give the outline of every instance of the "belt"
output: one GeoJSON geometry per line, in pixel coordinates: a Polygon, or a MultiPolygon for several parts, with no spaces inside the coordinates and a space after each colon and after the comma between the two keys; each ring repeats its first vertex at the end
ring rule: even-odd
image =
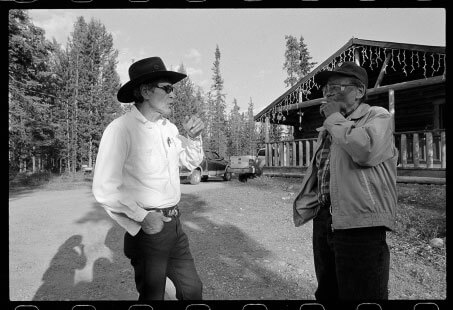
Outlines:
{"type": "Polygon", "coordinates": [[[156,208],[146,209],[149,211],[153,211],[162,213],[165,217],[178,217],[180,213],[179,210],[178,205],[176,205],[171,207],[165,208],[156,208]]]}

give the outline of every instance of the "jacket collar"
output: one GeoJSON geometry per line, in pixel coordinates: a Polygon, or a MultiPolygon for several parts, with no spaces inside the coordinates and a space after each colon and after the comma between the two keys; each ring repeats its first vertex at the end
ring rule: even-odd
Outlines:
{"type": "Polygon", "coordinates": [[[361,103],[352,114],[351,114],[345,119],[350,120],[354,120],[359,119],[365,115],[369,111],[370,107],[369,105],[365,103],[361,103]]]}
{"type": "MultiPolygon", "coordinates": [[[[131,114],[138,120],[142,123],[144,124],[148,122],[151,123],[153,123],[146,119],[144,115],[139,111],[135,105],[132,105],[131,110],[131,114]]],[[[165,124],[167,119],[161,116],[157,119],[156,123],[161,123],[165,124]]]]}

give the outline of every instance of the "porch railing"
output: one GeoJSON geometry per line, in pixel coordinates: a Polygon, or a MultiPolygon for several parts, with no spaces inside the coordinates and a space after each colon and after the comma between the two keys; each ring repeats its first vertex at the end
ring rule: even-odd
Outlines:
{"type": "Polygon", "coordinates": [[[270,167],[308,167],[308,166],[313,155],[314,143],[315,145],[317,139],[300,139],[300,140],[277,142],[266,143],[266,165],[270,167]]]}
{"type": "Polygon", "coordinates": [[[425,168],[429,169],[436,168],[446,168],[446,135],[445,130],[428,130],[424,131],[411,131],[395,133],[395,143],[400,153],[399,162],[401,167],[406,168],[410,167],[417,168],[425,168]]]}
{"type": "MultiPolygon", "coordinates": [[[[445,130],[428,130],[424,131],[411,131],[395,133],[395,144],[399,152],[399,167],[425,169],[446,168],[446,137],[445,130]]],[[[292,141],[274,142],[266,143],[266,165],[270,167],[308,167],[310,161],[313,156],[313,149],[317,139],[301,139],[292,141]]]]}

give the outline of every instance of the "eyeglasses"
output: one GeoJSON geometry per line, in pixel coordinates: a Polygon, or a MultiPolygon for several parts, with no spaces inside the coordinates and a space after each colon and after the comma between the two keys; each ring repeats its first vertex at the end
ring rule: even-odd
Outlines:
{"type": "Polygon", "coordinates": [[[169,94],[174,91],[174,89],[172,85],[167,85],[161,86],[157,85],[156,87],[162,89],[168,94],[169,94]]]}
{"type": "Polygon", "coordinates": [[[323,92],[341,92],[345,91],[346,87],[351,86],[358,86],[354,84],[327,84],[322,88],[323,92]]]}

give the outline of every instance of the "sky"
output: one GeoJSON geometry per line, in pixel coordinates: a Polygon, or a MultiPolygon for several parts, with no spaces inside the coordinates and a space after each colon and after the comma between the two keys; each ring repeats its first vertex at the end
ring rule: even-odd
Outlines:
{"type": "Polygon", "coordinates": [[[162,57],[167,69],[176,71],[182,62],[191,80],[207,93],[212,83],[212,69],[215,58],[215,50],[218,45],[221,54],[220,63],[220,71],[224,81],[224,92],[226,96],[227,112],[231,111],[233,100],[237,100],[241,112],[246,112],[251,99],[254,105],[254,115],[258,113],[280,96],[289,88],[283,83],[287,75],[283,68],[285,47],[285,35],[302,36],[313,61],[319,65],[349,41],[352,37],[361,39],[438,46],[446,46],[446,13],[444,8],[411,8],[301,9],[289,8],[271,9],[74,9],[29,10],[32,22],[45,30],[46,38],[50,39],[55,38],[61,45],[65,46],[78,16],[83,16],[87,22],[93,18],[102,22],[113,37],[115,48],[119,51],[117,71],[123,84],[129,80],[128,69],[133,60],[154,56],[162,57]]]}

